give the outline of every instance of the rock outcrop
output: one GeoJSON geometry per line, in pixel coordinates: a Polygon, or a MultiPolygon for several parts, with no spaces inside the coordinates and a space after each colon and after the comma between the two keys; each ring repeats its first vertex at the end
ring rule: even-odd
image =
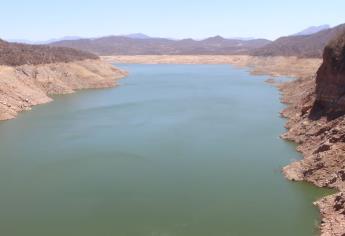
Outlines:
{"type": "Polygon", "coordinates": [[[314,108],[311,115],[314,118],[318,118],[325,115],[330,119],[336,118],[345,114],[345,30],[339,37],[334,40],[325,48],[323,57],[324,61],[317,73],[316,84],[316,100],[314,108]]]}
{"type": "Polygon", "coordinates": [[[342,32],[335,40],[331,41],[324,51],[324,60],[316,75],[310,77],[302,78],[280,86],[280,88],[283,93],[283,102],[290,104],[281,114],[289,120],[286,126],[288,130],[282,137],[298,144],[298,150],[303,154],[304,159],[293,163],[283,169],[284,174],[288,179],[298,181],[308,181],[320,187],[328,187],[338,189],[340,193],[321,199],[315,203],[320,209],[322,218],[321,227],[321,236],[341,236],[345,235],[345,114],[345,32],[342,32]]]}

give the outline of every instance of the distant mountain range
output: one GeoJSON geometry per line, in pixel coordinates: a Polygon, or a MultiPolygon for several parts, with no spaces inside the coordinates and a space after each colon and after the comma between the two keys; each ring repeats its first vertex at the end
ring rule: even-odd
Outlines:
{"type": "Polygon", "coordinates": [[[6,41],[13,43],[19,43],[35,45],[42,45],[49,44],[60,41],[69,40],[77,40],[82,38],[83,37],[73,36],[64,36],[66,37],[51,39],[43,41],[36,41],[21,39],[9,39],[6,41]]]}
{"type": "Polygon", "coordinates": [[[335,38],[339,34],[345,30],[345,24],[332,28],[324,29],[313,34],[309,34],[305,35],[306,32],[302,33],[302,35],[297,35],[282,37],[260,48],[254,50],[250,52],[251,55],[260,56],[289,56],[306,57],[321,58],[324,49],[331,39],[335,38]]]}
{"type": "MultiPolygon", "coordinates": [[[[23,39],[9,39],[6,41],[13,43],[19,43],[35,45],[42,45],[51,44],[55,42],[72,40],[76,40],[83,39],[83,37],[75,36],[64,36],[66,37],[59,38],[55,38],[47,40],[36,41],[23,39]]],[[[151,37],[141,33],[137,33],[133,34],[123,35],[123,37],[126,37],[134,39],[147,39],[151,38],[151,37]]]]}
{"type": "Polygon", "coordinates": [[[307,28],[300,32],[293,35],[291,36],[300,36],[311,35],[317,33],[321,31],[326,30],[332,28],[328,25],[321,25],[319,26],[314,26],[307,28]]]}
{"type": "Polygon", "coordinates": [[[52,43],[51,45],[68,47],[91,52],[100,55],[163,55],[161,54],[170,55],[177,55],[181,54],[185,55],[189,54],[190,55],[205,54],[209,55],[246,54],[251,50],[262,47],[270,43],[271,41],[264,39],[251,39],[247,40],[239,39],[226,39],[220,36],[213,37],[202,40],[187,39],[177,40],[161,38],[152,38],[148,36],[135,34],[130,36],[113,36],[91,39],[65,40],[52,43]]]}
{"type": "Polygon", "coordinates": [[[274,41],[263,39],[241,38],[234,38],[228,39],[218,36],[207,38],[202,40],[188,39],[179,40],[153,37],[140,33],[117,36],[111,36],[96,38],[84,38],[72,36],[40,42],[20,41],[19,42],[34,44],[48,44],[52,46],[59,46],[71,48],[89,52],[102,56],[115,55],[223,55],[242,54],[260,56],[286,56],[309,57],[315,57],[320,58],[326,44],[340,32],[345,30],[345,24],[330,29],[329,25],[313,26],[293,35],[280,38],[274,41]]]}
{"type": "Polygon", "coordinates": [[[32,45],[16,43],[12,43],[4,41],[0,39],[0,65],[19,66],[19,65],[30,64],[30,65],[54,63],[59,62],[68,62],[81,60],[88,59],[99,59],[96,55],[90,53],[77,50],[69,48],[59,47],[53,47],[45,45],[32,45]]]}
{"type": "Polygon", "coordinates": [[[153,38],[149,36],[141,33],[136,33],[134,34],[122,35],[125,37],[131,38],[134,39],[148,39],[153,38]]]}

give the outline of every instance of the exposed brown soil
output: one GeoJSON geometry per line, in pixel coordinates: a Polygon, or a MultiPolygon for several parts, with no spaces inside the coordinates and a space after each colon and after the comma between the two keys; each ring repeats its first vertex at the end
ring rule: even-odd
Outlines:
{"type": "Polygon", "coordinates": [[[243,55],[232,55],[228,56],[220,55],[177,55],[173,56],[169,55],[138,55],[134,56],[122,55],[116,56],[105,56],[100,58],[110,63],[115,63],[119,64],[123,63],[146,64],[229,64],[244,68],[249,67],[253,74],[260,74],[274,76],[280,76],[280,75],[292,77],[296,77],[307,76],[316,72],[322,61],[321,59],[313,58],[281,57],[259,57],[243,55]]]}
{"type": "Polygon", "coordinates": [[[6,66],[0,66],[0,120],[12,119],[21,111],[30,110],[32,106],[45,103],[52,101],[52,98],[48,95],[59,94],[65,94],[72,93],[76,90],[80,89],[97,88],[103,88],[115,86],[117,80],[125,76],[126,73],[113,67],[109,64],[98,60],[85,60],[66,63],[56,63],[41,65],[26,65],[14,67],[6,66]]]}

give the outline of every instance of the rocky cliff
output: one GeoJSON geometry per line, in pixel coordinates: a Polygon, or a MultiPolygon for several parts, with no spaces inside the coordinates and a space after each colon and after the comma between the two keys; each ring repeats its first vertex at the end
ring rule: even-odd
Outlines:
{"type": "Polygon", "coordinates": [[[317,73],[316,84],[316,101],[311,116],[316,119],[324,115],[325,115],[330,119],[336,118],[345,114],[345,30],[335,39],[329,43],[326,47],[324,51],[323,57],[324,61],[317,73]]]}
{"type": "Polygon", "coordinates": [[[345,114],[345,31],[328,44],[324,51],[323,58],[323,62],[316,75],[299,79],[284,85],[280,87],[284,95],[283,101],[289,104],[288,108],[283,111],[281,114],[289,119],[287,126],[288,131],[281,137],[293,141],[298,144],[298,150],[303,154],[304,159],[293,163],[283,169],[284,174],[291,180],[300,181],[308,181],[320,187],[328,187],[338,189],[340,193],[322,199],[315,203],[320,208],[322,217],[321,232],[322,236],[341,236],[345,235],[345,114]]]}

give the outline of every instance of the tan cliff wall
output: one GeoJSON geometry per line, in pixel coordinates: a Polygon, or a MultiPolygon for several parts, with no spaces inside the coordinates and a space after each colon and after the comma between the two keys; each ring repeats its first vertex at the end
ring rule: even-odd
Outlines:
{"type": "Polygon", "coordinates": [[[340,191],[338,194],[326,197],[320,200],[315,203],[320,209],[322,217],[321,228],[321,236],[341,236],[345,235],[345,114],[345,32],[341,34],[326,47],[324,51],[323,62],[316,75],[311,77],[302,78],[281,86],[281,89],[284,95],[284,101],[289,104],[288,108],[284,110],[282,114],[289,119],[287,126],[288,130],[282,137],[288,140],[295,141],[298,145],[298,149],[303,155],[305,159],[292,163],[283,169],[284,174],[291,180],[302,181],[308,181],[320,187],[327,187],[334,188],[340,191]]]}
{"type": "Polygon", "coordinates": [[[48,95],[73,93],[76,89],[103,88],[115,86],[118,79],[126,76],[126,72],[120,70],[115,68],[109,64],[99,60],[89,60],[77,61],[65,63],[57,63],[38,65],[24,65],[15,67],[7,66],[0,66],[0,120],[12,119],[17,116],[18,112],[30,110],[32,106],[49,102],[53,99],[48,95]]]}

